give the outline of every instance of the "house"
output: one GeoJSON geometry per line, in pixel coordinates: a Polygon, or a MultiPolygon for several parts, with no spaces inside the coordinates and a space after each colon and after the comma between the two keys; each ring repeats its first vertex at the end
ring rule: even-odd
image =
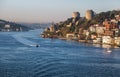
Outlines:
{"type": "Polygon", "coordinates": [[[90,36],[91,39],[96,39],[97,37],[97,35],[95,34],[91,34],[91,38],[90,36]]]}
{"type": "Polygon", "coordinates": [[[101,37],[97,37],[94,41],[93,39],[93,43],[101,43],[102,42],[102,38],[101,37]]]}
{"type": "Polygon", "coordinates": [[[102,43],[105,44],[114,44],[114,39],[110,36],[102,36],[102,43]]]}
{"type": "Polygon", "coordinates": [[[89,27],[89,30],[92,34],[92,32],[96,32],[96,27],[92,25],[89,27]]]}
{"type": "Polygon", "coordinates": [[[85,35],[89,35],[89,31],[87,30],[83,30],[83,34],[85,35]]]}
{"type": "Polygon", "coordinates": [[[114,37],[114,44],[120,46],[120,37],[114,37]]]}
{"type": "Polygon", "coordinates": [[[108,30],[119,28],[118,24],[117,26],[118,22],[117,21],[113,19],[114,20],[108,21],[107,20],[103,22],[103,24],[106,28],[108,30]]]}
{"type": "Polygon", "coordinates": [[[106,27],[102,26],[97,26],[96,29],[96,33],[99,34],[103,34],[106,29],[106,27]]]}
{"type": "Polygon", "coordinates": [[[9,29],[11,27],[8,23],[7,25],[6,23],[5,28],[9,29]]]}
{"type": "Polygon", "coordinates": [[[12,31],[11,26],[8,24],[7,24],[3,27],[5,28],[1,30],[3,31],[7,31],[8,32],[12,31]]]}
{"type": "Polygon", "coordinates": [[[75,34],[73,33],[67,33],[66,36],[67,39],[74,39],[75,34]]]}
{"type": "Polygon", "coordinates": [[[115,35],[115,31],[113,31],[105,30],[104,35],[105,36],[114,36],[115,35]]]}

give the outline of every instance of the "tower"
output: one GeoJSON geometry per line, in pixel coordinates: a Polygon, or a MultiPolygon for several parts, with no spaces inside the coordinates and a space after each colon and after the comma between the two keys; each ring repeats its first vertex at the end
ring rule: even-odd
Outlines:
{"type": "Polygon", "coordinates": [[[78,12],[73,12],[72,17],[73,18],[80,18],[80,13],[78,12]]]}
{"type": "Polygon", "coordinates": [[[91,20],[94,16],[94,11],[92,10],[87,10],[86,13],[86,18],[87,20],[91,20]]]}

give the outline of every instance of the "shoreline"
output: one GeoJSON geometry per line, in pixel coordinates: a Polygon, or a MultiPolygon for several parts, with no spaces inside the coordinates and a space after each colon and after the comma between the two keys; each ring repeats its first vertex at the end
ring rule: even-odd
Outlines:
{"type": "MultiPolygon", "coordinates": [[[[57,37],[43,37],[44,34],[41,34],[41,36],[42,38],[60,39],[60,40],[71,40],[71,41],[75,41],[80,43],[84,43],[84,44],[92,44],[92,45],[95,44],[95,45],[100,45],[100,47],[102,47],[102,45],[107,45],[110,46],[110,48],[120,48],[120,46],[115,44],[108,44],[108,43],[94,43],[92,42],[93,40],[80,40],[80,39],[69,39],[65,37],[58,37],[58,36],[57,37]]],[[[104,48],[104,47],[103,48],[104,48]]],[[[105,47],[106,48],[106,47],[105,47]]],[[[109,47],[108,48],[109,48],[109,47]]]]}

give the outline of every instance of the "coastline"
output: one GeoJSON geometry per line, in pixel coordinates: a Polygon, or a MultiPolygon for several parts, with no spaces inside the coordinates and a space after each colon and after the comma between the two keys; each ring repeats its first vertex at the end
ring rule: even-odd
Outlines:
{"type": "Polygon", "coordinates": [[[41,34],[41,37],[44,38],[59,39],[62,40],[68,40],[75,41],[86,44],[89,44],[94,45],[92,44],[97,45],[99,45],[101,47],[104,45],[108,45],[108,47],[102,47],[105,48],[120,48],[120,45],[113,44],[111,43],[112,44],[108,43],[95,43],[91,40],[84,40],[76,39],[78,40],[74,39],[68,39],[65,37],[58,37],[60,36],[54,37],[43,37],[43,34],[41,34]]]}

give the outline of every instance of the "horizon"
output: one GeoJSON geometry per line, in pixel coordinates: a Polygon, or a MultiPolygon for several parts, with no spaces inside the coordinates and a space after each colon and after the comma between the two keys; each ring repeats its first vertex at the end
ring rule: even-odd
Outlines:
{"type": "Polygon", "coordinates": [[[97,13],[109,11],[116,10],[120,9],[120,4],[119,6],[120,1],[118,0],[114,1],[114,3],[113,4],[113,0],[108,0],[102,1],[104,0],[98,1],[93,0],[87,1],[76,1],[68,0],[70,1],[66,0],[68,1],[63,0],[59,1],[55,0],[50,1],[48,0],[40,0],[42,1],[36,0],[28,0],[30,1],[26,0],[27,1],[21,0],[11,0],[13,1],[7,0],[2,1],[4,0],[0,1],[0,12],[1,10],[0,19],[1,19],[14,22],[32,23],[41,23],[58,22],[63,21],[67,19],[68,18],[72,17],[72,13],[76,11],[80,12],[80,16],[82,17],[86,16],[85,15],[86,10],[91,9],[95,12],[97,13]]]}

